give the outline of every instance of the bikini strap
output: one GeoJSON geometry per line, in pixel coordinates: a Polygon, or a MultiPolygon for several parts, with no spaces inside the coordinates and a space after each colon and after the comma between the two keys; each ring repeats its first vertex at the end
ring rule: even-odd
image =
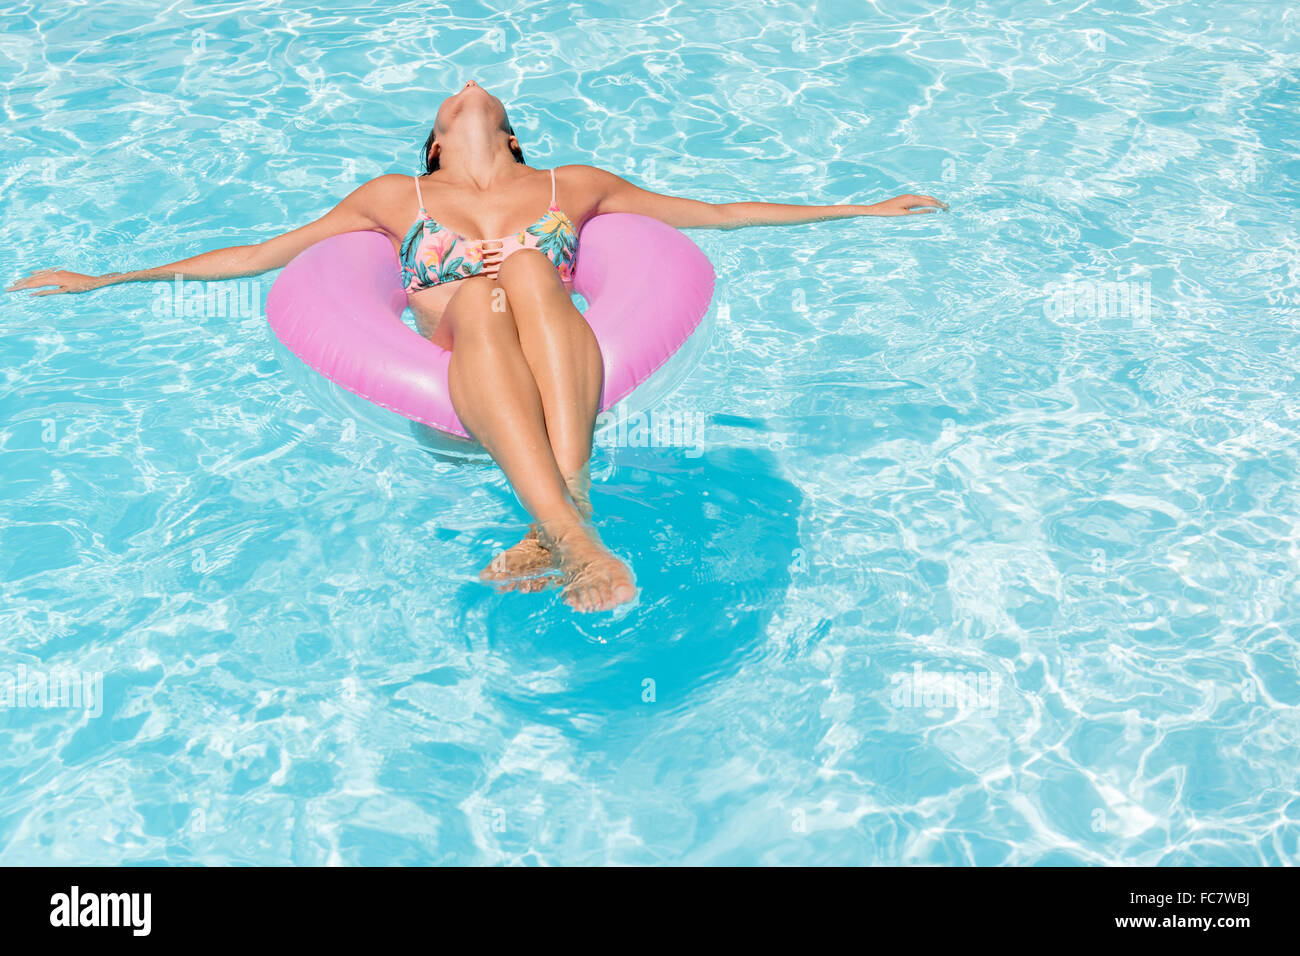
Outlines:
{"type": "Polygon", "coordinates": [[[550,171],[552,183],[552,193],[550,206],[554,209],[556,197],[555,172],[553,167],[550,171]]]}
{"type": "Polygon", "coordinates": [[[426,212],[423,202],[420,189],[419,178],[418,176],[413,176],[413,181],[414,179],[417,195],[417,199],[419,203],[419,211],[422,213],[426,212]]]}

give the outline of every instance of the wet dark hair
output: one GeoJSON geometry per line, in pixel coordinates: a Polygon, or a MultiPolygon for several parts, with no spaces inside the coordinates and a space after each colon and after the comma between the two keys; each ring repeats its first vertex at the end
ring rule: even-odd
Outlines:
{"type": "MultiPolygon", "coordinates": [[[[431,173],[437,171],[440,167],[440,160],[435,157],[430,158],[430,151],[435,141],[436,135],[436,126],[430,130],[424,147],[423,160],[425,173],[431,173]]],[[[522,148],[518,147],[511,150],[517,163],[525,163],[522,148]]],[[[507,117],[506,124],[506,132],[512,137],[517,136],[507,117]]]]}

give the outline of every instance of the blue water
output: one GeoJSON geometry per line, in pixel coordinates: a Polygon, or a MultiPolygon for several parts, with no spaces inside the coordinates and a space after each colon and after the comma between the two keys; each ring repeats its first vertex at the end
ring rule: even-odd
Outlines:
{"type": "Polygon", "coordinates": [[[169,313],[148,284],[77,296],[4,299],[0,373],[0,702],[0,863],[598,863],[1281,864],[1300,854],[1300,662],[1297,360],[1300,40],[1289,4],[572,3],[541,6],[508,0],[496,4],[132,3],[10,5],[0,17],[2,277],[45,266],[115,272],[265,238],[314,218],[366,178],[412,170],[440,99],[470,77],[502,96],[533,166],[593,161],[654,190],[716,201],[870,202],[905,191],[940,195],[951,214],[690,234],[717,264],[723,301],[702,359],[663,407],[702,422],[698,444],[601,447],[594,498],[605,540],[633,565],[643,596],[626,614],[579,617],[550,595],[495,595],[475,574],[526,520],[497,471],[438,458],[325,411],[285,375],[261,316],[169,313]],[[71,673],[103,693],[33,702],[31,687],[71,673]]]}

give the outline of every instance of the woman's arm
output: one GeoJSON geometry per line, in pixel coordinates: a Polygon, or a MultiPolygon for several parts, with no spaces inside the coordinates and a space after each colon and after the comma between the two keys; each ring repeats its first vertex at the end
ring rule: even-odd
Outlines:
{"type": "Polygon", "coordinates": [[[585,167],[599,198],[593,215],[609,213],[633,213],[652,217],[678,228],[700,227],[729,229],[750,226],[796,224],[862,216],[895,216],[931,213],[948,208],[946,204],[930,196],[904,195],[869,205],[839,205],[819,206],[758,202],[748,202],[713,204],[696,200],[658,194],[639,188],[616,175],[593,167],[585,167]]]}
{"type": "Polygon", "coordinates": [[[309,224],[256,244],[222,248],[154,268],[95,276],[54,269],[38,270],[7,288],[7,292],[51,286],[55,288],[31,293],[38,296],[89,291],[118,283],[169,280],[178,274],[188,279],[207,280],[245,277],[282,267],[307,247],[328,237],[346,232],[373,230],[379,228],[372,211],[378,206],[386,176],[381,176],[357,188],[327,214],[309,224]]]}

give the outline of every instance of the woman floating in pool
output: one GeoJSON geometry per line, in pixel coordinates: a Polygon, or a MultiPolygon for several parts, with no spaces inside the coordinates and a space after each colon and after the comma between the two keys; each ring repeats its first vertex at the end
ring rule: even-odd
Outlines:
{"type": "Polygon", "coordinates": [[[186,278],[215,280],[254,275],[283,267],[302,250],[330,236],[353,231],[377,231],[390,238],[398,252],[412,311],[422,334],[451,352],[449,382],[453,406],[462,423],[501,467],[534,522],[522,541],[496,557],[480,577],[504,589],[535,591],[562,580],[566,603],[583,612],[613,608],[634,598],[636,591],[629,568],[603,546],[591,524],[588,465],[604,375],[602,357],[593,334],[570,297],[578,234],[586,220],[604,213],[635,213],[679,227],[737,228],[742,226],[792,224],[858,216],[894,216],[933,212],[946,206],[930,196],[904,195],[872,205],[809,206],[758,202],[716,204],[652,193],[598,168],[577,164],[544,171],[527,166],[502,102],[471,81],[442,103],[425,147],[425,176],[383,175],[361,186],[317,221],[258,244],[219,249],[153,269],[93,276],[52,269],[38,270],[9,289],[43,289],[34,295],[85,292],[118,283],[186,278]],[[546,211],[516,232],[505,227],[529,219],[549,194],[546,211]]]}

